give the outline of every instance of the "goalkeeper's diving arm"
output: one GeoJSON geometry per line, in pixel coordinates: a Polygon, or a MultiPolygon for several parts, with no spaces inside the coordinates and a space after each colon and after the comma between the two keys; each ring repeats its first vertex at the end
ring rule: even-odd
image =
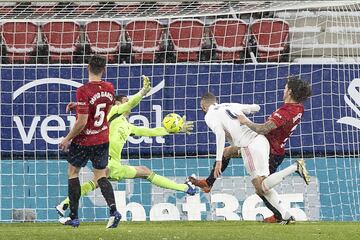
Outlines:
{"type": "Polygon", "coordinates": [[[119,105],[115,105],[111,108],[111,112],[115,112],[114,111],[119,114],[130,111],[130,110],[138,105],[142,99],[151,89],[151,84],[150,79],[146,76],[143,75],[143,88],[136,94],[130,98],[128,102],[119,105]]]}
{"type": "MultiPolygon", "coordinates": [[[[146,136],[150,137],[163,136],[170,134],[164,127],[159,127],[153,128],[134,126],[136,125],[131,124],[132,129],[131,130],[133,135],[138,136],[146,136]]],[[[183,120],[184,120],[183,126],[179,133],[188,133],[188,135],[192,131],[194,126],[193,121],[186,121],[186,116],[183,116],[183,120]]]]}

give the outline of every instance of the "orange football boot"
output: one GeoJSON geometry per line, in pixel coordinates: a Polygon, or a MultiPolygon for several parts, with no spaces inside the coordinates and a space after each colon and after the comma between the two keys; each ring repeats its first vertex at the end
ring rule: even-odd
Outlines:
{"type": "Polygon", "coordinates": [[[192,184],[198,187],[205,193],[209,193],[211,190],[212,186],[209,186],[205,179],[196,179],[195,177],[189,176],[188,179],[192,184]]]}

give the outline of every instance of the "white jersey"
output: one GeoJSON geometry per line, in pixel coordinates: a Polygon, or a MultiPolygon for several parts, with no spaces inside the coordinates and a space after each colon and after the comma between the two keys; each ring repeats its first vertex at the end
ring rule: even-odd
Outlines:
{"type": "Polygon", "coordinates": [[[246,126],[245,125],[241,125],[237,119],[237,115],[254,113],[260,111],[260,106],[256,104],[252,104],[250,105],[246,104],[230,103],[225,103],[223,104],[215,104],[210,106],[208,111],[205,116],[205,121],[207,125],[213,132],[216,136],[216,144],[217,148],[216,153],[216,161],[221,161],[223,155],[225,144],[225,138],[232,146],[243,147],[247,147],[251,142],[258,134],[246,126]]]}

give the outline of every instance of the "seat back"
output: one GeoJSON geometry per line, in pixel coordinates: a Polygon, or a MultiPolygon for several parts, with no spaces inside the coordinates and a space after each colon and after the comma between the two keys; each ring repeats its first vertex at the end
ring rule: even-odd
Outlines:
{"type": "Polygon", "coordinates": [[[210,27],[210,33],[214,40],[217,50],[227,52],[242,51],[245,47],[246,43],[245,42],[247,31],[247,24],[243,20],[237,19],[219,19],[214,22],[210,27]]]}
{"type": "Polygon", "coordinates": [[[282,51],[287,43],[289,31],[289,25],[287,22],[280,19],[260,19],[255,21],[251,26],[251,34],[255,37],[259,51],[264,51],[273,52],[278,51],[282,51]]]}
{"type": "Polygon", "coordinates": [[[45,40],[49,45],[49,51],[55,53],[73,53],[75,50],[80,37],[80,27],[77,23],[70,21],[66,22],[50,22],[46,23],[43,27],[43,31],[45,40]]]}
{"type": "Polygon", "coordinates": [[[5,22],[2,26],[2,38],[8,52],[11,53],[21,53],[25,54],[34,51],[36,44],[37,37],[38,33],[38,26],[31,22],[5,22]]]}
{"type": "Polygon", "coordinates": [[[199,20],[176,20],[170,23],[169,28],[169,32],[175,51],[184,52],[189,52],[200,51],[201,49],[203,37],[204,27],[204,23],[199,20]]]}
{"type": "Polygon", "coordinates": [[[131,42],[132,46],[132,50],[136,52],[154,52],[159,50],[161,42],[162,37],[164,32],[163,27],[157,20],[142,21],[133,21],[128,23],[125,28],[128,37],[131,42]]]}
{"type": "Polygon", "coordinates": [[[121,26],[118,22],[114,21],[94,21],[86,24],[85,27],[85,33],[87,40],[90,45],[91,50],[96,53],[111,53],[119,51],[121,32],[121,26]]]}

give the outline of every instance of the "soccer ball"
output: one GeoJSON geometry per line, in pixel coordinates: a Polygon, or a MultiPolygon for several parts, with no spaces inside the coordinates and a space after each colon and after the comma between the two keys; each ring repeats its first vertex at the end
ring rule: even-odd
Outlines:
{"type": "Polygon", "coordinates": [[[164,127],[168,132],[172,133],[176,133],[180,131],[181,131],[182,128],[184,123],[183,118],[179,115],[175,113],[171,113],[167,115],[166,115],[162,122],[164,127]]]}

